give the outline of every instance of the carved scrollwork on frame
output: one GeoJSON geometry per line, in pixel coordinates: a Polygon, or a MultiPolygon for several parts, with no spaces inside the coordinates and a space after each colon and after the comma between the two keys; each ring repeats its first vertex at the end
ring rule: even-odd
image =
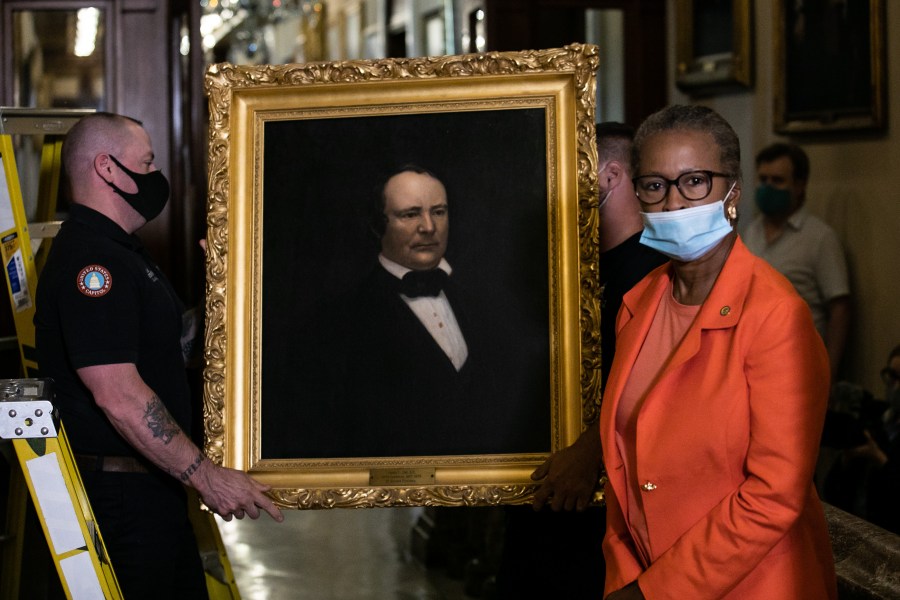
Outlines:
{"type": "Polygon", "coordinates": [[[530,502],[535,486],[470,486],[387,488],[311,489],[278,489],[271,494],[272,498],[280,507],[306,509],[435,506],[490,506],[502,504],[521,504],[530,502]]]}
{"type": "Polygon", "coordinates": [[[206,74],[206,91],[210,98],[211,122],[215,128],[227,126],[224,122],[229,112],[231,91],[243,88],[269,86],[396,81],[407,79],[511,75],[568,71],[573,73],[578,91],[585,101],[594,102],[594,97],[586,95],[594,85],[593,74],[599,62],[596,46],[574,44],[562,49],[516,52],[496,52],[455,56],[346,61],[325,63],[248,66],[241,66],[224,63],[212,65],[206,74]]]}
{"type": "MultiPolygon", "coordinates": [[[[403,59],[362,60],[327,63],[243,66],[220,64],[210,66],[204,79],[210,106],[207,221],[208,233],[204,391],[205,451],[212,462],[247,471],[272,486],[271,496],[282,506],[302,509],[397,506],[521,504],[529,502],[534,489],[529,473],[551,452],[571,444],[598,413],[600,381],[597,154],[594,137],[596,46],[575,44],[559,49],[403,59]],[[540,114],[543,153],[537,160],[546,167],[545,204],[537,207],[546,217],[547,317],[542,326],[547,339],[547,446],[537,450],[503,446],[489,453],[427,454],[351,457],[272,451],[274,434],[264,426],[263,376],[267,343],[261,332],[264,320],[272,318],[271,298],[279,293],[263,286],[263,271],[286,266],[264,261],[263,216],[273,214],[273,197],[263,198],[267,171],[273,167],[265,155],[267,131],[282,123],[334,123],[427,115],[529,114],[540,114]]],[[[469,159],[471,167],[495,171],[498,186],[505,183],[508,158],[500,155],[469,159]]],[[[338,171],[329,175],[336,185],[350,174],[338,171]]]]}

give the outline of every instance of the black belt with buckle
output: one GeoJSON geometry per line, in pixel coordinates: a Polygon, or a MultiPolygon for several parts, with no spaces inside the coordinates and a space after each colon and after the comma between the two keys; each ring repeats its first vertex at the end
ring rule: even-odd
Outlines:
{"type": "Polygon", "coordinates": [[[80,471],[91,472],[96,472],[145,473],[149,472],[145,464],[135,457],[110,456],[98,455],[89,455],[75,454],[74,459],[80,471]]]}

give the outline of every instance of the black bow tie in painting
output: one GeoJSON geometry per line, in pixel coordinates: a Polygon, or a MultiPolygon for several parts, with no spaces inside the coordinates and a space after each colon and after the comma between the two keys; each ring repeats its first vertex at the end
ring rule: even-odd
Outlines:
{"type": "Polygon", "coordinates": [[[431,270],[421,271],[411,271],[405,274],[400,282],[400,293],[408,297],[435,296],[439,295],[448,277],[447,273],[441,269],[437,268],[431,270]]]}

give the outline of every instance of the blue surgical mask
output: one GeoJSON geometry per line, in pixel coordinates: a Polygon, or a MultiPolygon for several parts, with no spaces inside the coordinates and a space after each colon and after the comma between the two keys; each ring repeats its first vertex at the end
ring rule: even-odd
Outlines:
{"type": "Polygon", "coordinates": [[[641,213],[644,224],[644,230],[640,239],[641,243],[654,249],[671,258],[684,262],[692,261],[706,254],[712,249],[727,235],[734,229],[725,216],[724,204],[734,187],[733,183],[725,199],[710,204],[667,212],[641,213]]]}

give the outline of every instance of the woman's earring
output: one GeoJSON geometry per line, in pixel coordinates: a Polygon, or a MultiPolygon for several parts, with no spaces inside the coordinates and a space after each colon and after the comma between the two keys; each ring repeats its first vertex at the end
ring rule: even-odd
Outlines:
{"type": "Polygon", "coordinates": [[[737,220],[737,209],[735,204],[729,205],[726,211],[729,221],[733,222],[737,220]]]}

